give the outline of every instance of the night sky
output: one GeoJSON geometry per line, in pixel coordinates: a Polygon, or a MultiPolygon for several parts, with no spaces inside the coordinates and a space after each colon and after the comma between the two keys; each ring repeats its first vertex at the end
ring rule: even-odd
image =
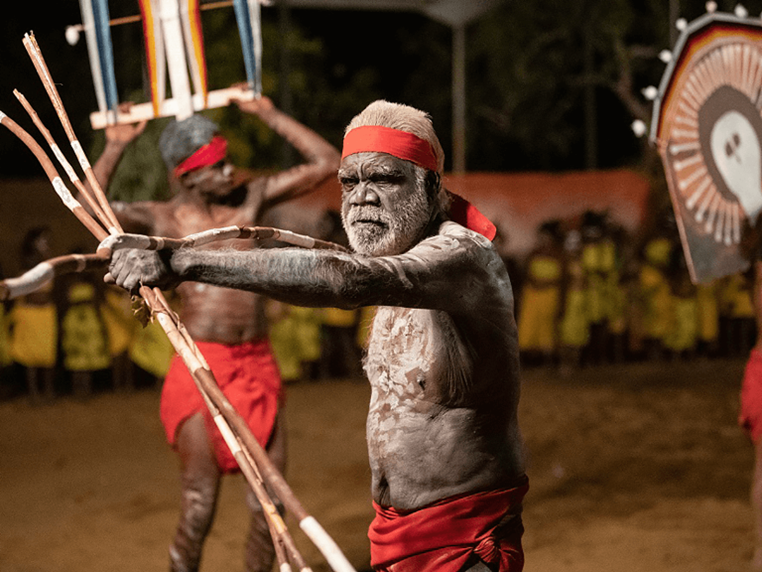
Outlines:
{"type": "MultiPolygon", "coordinates": [[[[318,39],[323,46],[319,72],[325,85],[339,93],[348,85],[367,84],[367,94],[420,107],[431,113],[446,152],[450,156],[451,142],[450,58],[451,29],[415,13],[405,13],[293,9],[291,18],[307,39],[318,39]]],[[[75,47],[65,41],[65,26],[82,21],[77,0],[62,0],[57,2],[16,2],[0,20],[2,55],[0,59],[0,110],[37,136],[34,128],[12,92],[16,88],[27,97],[59,142],[66,142],[62,130],[22,43],[24,32],[33,31],[48,63],[74,127],[86,151],[91,149],[94,136],[87,117],[96,107],[84,35],[75,47]]],[[[600,168],[611,168],[637,163],[640,144],[628,129],[632,118],[610,91],[602,89],[597,92],[599,158],[600,168]]],[[[340,145],[341,131],[351,117],[371,100],[362,97],[355,101],[332,101],[331,95],[310,91],[309,85],[295,97],[296,117],[317,128],[334,144],[340,145]],[[321,126],[309,112],[312,105],[319,106],[320,119],[326,118],[326,124],[321,126]]],[[[469,129],[478,135],[482,150],[469,156],[468,169],[474,171],[514,171],[540,169],[526,161],[530,156],[504,133],[498,133],[485,122],[475,123],[469,118],[469,129]]],[[[43,173],[31,153],[12,134],[0,132],[0,177],[39,177],[43,173]]],[[[115,45],[126,38],[135,50],[118,60],[119,72],[140,73],[143,51],[139,23],[112,29],[115,45]]],[[[584,145],[574,145],[567,155],[546,166],[555,170],[584,168],[584,145]]],[[[115,2],[109,2],[112,18],[139,13],[137,0],[115,2]]],[[[263,8],[263,17],[275,23],[278,15],[274,8],[263,8]]],[[[278,46],[265,44],[264,50],[272,63],[278,46]]],[[[582,111],[577,113],[575,129],[582,130],[582,111]]],[[[294,66],[315,64],[313,60],[294,61],[294,66]]],[[[470,111],[482,103],[469,99],[470,111]]],[[[118,80],[120,93],[126,88],[118,80]]]]}

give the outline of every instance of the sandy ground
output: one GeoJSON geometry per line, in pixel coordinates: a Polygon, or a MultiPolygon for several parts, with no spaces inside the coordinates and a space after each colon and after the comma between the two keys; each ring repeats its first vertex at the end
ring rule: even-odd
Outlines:
{"type": "MultiPolygon", "coordinates": [[[[745,570],[751,554],[752,517],[748,497],[753,450],[735,423],[743,361],[727,361],[609,366],[586,370],[565,378],[546,370],[526,370],[520,416],[527,445],[531,488],[525,503],[526,572],[736,572],[745,570]]],[[[167,570],[167,548],[178,513],[178,477],[175,457],[166,446],[158,417],[158,390],[146,389],[124,396],[104,391],[84,402],[64,397],[53,404],[31,407],[23,397],[0,403],[0,572],[146,572],[167,570]]],[[[345,380],[289,386],[286,412],[290,438],[290,461],[286,476],[305,507],[324,525],[359,571],[368,566],[367,526],[372,516],[363,424],[370,392],[364,382],[345,380]]],[[[216,521],[204,552],[204,571],[241,571],[246,518],[242,477],[226,477],[216,521]]],[[[298,544],[315,571],[329,571],[322,558],[290,520],[298,544]]]]}

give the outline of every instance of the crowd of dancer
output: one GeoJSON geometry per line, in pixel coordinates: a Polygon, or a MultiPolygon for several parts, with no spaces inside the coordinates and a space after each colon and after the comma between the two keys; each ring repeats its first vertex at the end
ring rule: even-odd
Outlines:
{"type": "Polygon", "coordinates": [[[745,357],[755,343],[756,327],[752,296],[752,277],[746,273],[734,274],[710,283],[695,285],[691,282],[673,216],[667,214],[642,238],[632,236],[603,213],[589,211],[574,221],[550,220],[540,225],[535,248],[511,278],[517,291],[519,338],[524,366],[557,365],[565,369],[581,366],[637,360],[684,359],[695,357],[745,357]]]}

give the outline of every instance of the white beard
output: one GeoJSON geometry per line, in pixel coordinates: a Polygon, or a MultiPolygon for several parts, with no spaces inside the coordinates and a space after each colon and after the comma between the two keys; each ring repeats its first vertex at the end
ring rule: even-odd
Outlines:
{"type": "Polygon", "coordinates": [[[424,191],[412,193],[405,199],[396,203],[390,212],[379,207],[369,205],[350,207],[342,210],[342,218],[349,242],[354,251],[365,256],[382,256],[400,254],[412,247],[429,221],[431,214],[431,209],[424,191]],[[360,223],[356,221],[373,221],[360,223]]]}

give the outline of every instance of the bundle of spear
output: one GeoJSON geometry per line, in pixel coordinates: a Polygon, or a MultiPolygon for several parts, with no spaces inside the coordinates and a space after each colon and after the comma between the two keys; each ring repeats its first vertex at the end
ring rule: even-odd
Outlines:
{"type": "MultiPolygon", "coordinates": [[[[60,257],[44,262],[20,277],[0,283],[0,299],[14,298],[38,288],[59,273],[105,266],[113,249],[131,247],[152,249],[171,248],[229,238],[274,238],[299,246],[313,248],[342,248],[336,245],[286,231],[264,227],[229,227],[200,233],[181,239],[174,239],[124,234],[92,169],[74,133],[60,97],[33,34],[29,33],[23,39],[24,45],[59,117],[79,163],[90,185],[89,189],[83,184],[27,100],[17,91],[13,91],[44,137],[72,183],[94,213],[95,218],[74,198],[46,153],[26,131],[0,111],[0,122],[22,140],[36,156],[61,200],[101,243],[95,254],[60,257]]],[[[207,363],[176,314],[170,309],[160,289],[142,286],[139,293],[152,318],[158,320],[173,346],[188,368],[217,425],[249,484],[263,507],[274,543],[281,572],[291,572],[292,565],[302,572],[310,570],[296,546],[293,539],[267,490],[266,484],[299,522],[299,526],[320,551],[332,569],[338,572],[355,572],[353,568],[334,541],[314,518],[308,514],[240,416],[221,391],[207,363]]]]}

